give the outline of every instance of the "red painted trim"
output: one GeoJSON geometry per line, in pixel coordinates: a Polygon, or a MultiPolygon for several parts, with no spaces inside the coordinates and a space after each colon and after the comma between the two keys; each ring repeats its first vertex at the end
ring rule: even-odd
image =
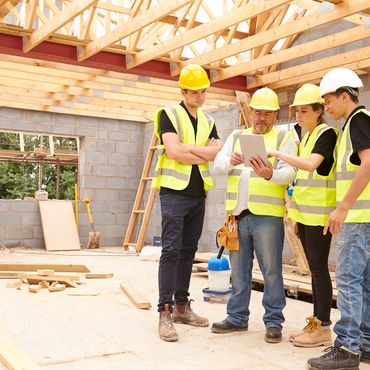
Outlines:
{"type": "MultiPolygon", "coordinates": [[[[51,61],[69,64],[114,71],[143,76],[172,80],[176,81],[178,77],[171,77],[170,72],[170,64],[167,62],[153,60],[131,69],[126,69],[125,59],[124,55],[104,51],[100,52],[89,58],[80,62],[77,61],[77,47],[75,46],[61,44],[45,41],[40,44],[27,53],[23,53],[23,41],[21,36],[9,35],[0,33],[0,53],[51,61]]],[[[234,90],[247,91],[246,77],[242,76],[238,76],[214,83],[211,86],[234,90]]]]}

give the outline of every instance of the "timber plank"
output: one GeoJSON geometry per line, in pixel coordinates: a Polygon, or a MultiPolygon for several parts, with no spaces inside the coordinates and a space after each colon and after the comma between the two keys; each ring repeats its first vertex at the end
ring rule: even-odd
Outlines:
{"type": "Polygon", "coordinates": [[[127,281],[121,281],[120,285],[122,289],[125,293],[138,308],[143,309],[150,309],[151,307],[151,303],[139,292],[127,281]]]}
{"type": "Polygon", "coordinates": [[[18,348],[15,343],[9,340],[0,332],[0,358],[1,360],[9,370],[41,370],[41,367],[36,364],[29,356],[18,348]]]}
{"type": "Polygon", "coordinates": [[[0,272],[7,271],[36,271],[40,269],[51,269],[57,272],[91,272],[85,265],[73,264],[52,264],[47,263],[39,264],[35,264],[13,263],[0,263],[0,272]]]}
{"type": "Polygon", "coordinates": [[[113,277],[113,273],[86,273],[85,276],[86,279],[100,279],[111,278],[113,277]]]}

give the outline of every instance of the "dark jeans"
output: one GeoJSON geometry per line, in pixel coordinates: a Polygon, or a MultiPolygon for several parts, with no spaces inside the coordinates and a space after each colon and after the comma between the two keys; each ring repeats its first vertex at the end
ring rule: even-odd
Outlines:
{"type": "Polygon", "coordinates": [[[327,235],[323,235],[323,226],[310,226],[297,223],[299,236],[303,246],[308,262],[312,277],[312,287],[314,315],[320,320],[325,323],[330,321],[330,314],[332,302],[332,284],[328,267],[328,259],[332,235],[328,231],[327,235]]]}
{"type": "Polygon", "coordinates": [[[159,264],[158,278],[159,288],[159,294],[158,311],[164,310],[164,304],[169,304],[171,311],[175,302],[179,304],[186,303],[189,295],[188,291],[190,282],[193,261],[202,231],[205,209],[205,197],[192,197],[176,194],[168,193],[160,196],[162,220],[162,252],[159,264]]]}

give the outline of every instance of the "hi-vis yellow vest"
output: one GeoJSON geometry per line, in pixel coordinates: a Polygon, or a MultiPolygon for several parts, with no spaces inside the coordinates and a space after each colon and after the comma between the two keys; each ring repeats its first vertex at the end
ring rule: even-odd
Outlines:
{"type": "MultiPolygon", "coordinates": [[[[248,208],[253,214],[260,215],[265,215],[283,217],[285,212],[285,192],[287,185],[281,185],[275,184],[258,176],[253,170],[251,170],[249,180],[248,208]]],[[[229,171],[228,178],[226,200],[226,210],[231,211],[235,209],[237,205],[240,177],[245,164],[240,164],[229,171]]],[[[265,144],[266,150],[280,150],[289,138],[293,139],[293,133],[281,129],[274,126],[269,132],[263,135],[265,144]]],[[[239,139],[239,135],[244,134],[252,134],[252,127],[245,130],[238,130],[234,132],[234,140],[233,151],[241,152],[239,139]]],[[[269,159],[274,169],[277,169],[277,159],[274,157],[269,159]]]]}
{"type": "MultiPolygon", "coordinates": [[[[194,133],[194,129],[186,111],[180,104],[174,108],[164,108],[164,109],[176,131],[181,142],[185,144],[190,144],[200,146],[205,146],[214,125],[214,119],[199,109],[197,115],[198,122],[196,138],[194,133]]],[[[193,165],[181,163],[169,158],[166,153],[164,144],[162,144],[158,146],[158,158],[155,170],[155,177],[152,183],[152,187],[156,189],[164,187],[176,190],[183,190],[188,186],[193,165]]],[[[209,170],[208,163],[198,165],[200,173],[204,182],[204,188],[206,191],[214,186],[209,170]]],[[[159,109],[155,114],[154,125],[154,132],[158,139],[161,144],[160,131],[160,116],[163,109],[159,109]]]]}
{"type": "MultiPolygon", "coordinates": [[[[297,173],[291,204],[288,213],[288,217],[294,221],[299,222],[305,225],[316,226],[320,225],[324,226],[328,218],[330,212],[335,209],[336,198],[335,169],[335,162],[328,175],[324,176],[317,173],[317,170],[311,172],[299,169],[297,173]]],[[[303,158],[309,158],[318,139],[324,132],[333,128],[323,123],[316,126],[312,133],[307,132],[300,144],[299,149],[299,155],[303,158]]],[[[334,129],[338,138],[339,131],[334,129]]],[[[336,147],[334,153],[334,159],[336,156],[336,147]]]]}
{"type": "MultiPolygon", "coordinates": [[[[355,165],[350,162],[350,157],[353,153],[353,149],[350,134],[350,127],[351,121],[354,115],[360,112],[362,112],[368,115],[370,120],[370,112],[365,109],[360,109],[353,114],[348,120],[341,138],[338,149],[337,168],[337,189],[336,193],[337,201],[337,205],[342,201],[348,190],[359,167],[358,165],[355,165]]],[[[359,223],[370,222],[370,183],[368,183],[366,187],[351,207],[344,222],[347,223],[359,223]]]]}

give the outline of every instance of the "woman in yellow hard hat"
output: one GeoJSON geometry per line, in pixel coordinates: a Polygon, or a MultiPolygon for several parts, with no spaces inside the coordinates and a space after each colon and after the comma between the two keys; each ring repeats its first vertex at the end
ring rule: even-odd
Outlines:
{"type": "Polygon", "coordinates": [[[307,131],[299,146],[299,156],[292,156],[277,151],[269,152],[269,156],[275,156],[292,165],[298,169],[291,204],[287,216],[295,222],[295,232],[301,240],[309,265],[312,277],[313,315],[307,318],[307,324],[303,330],[291,334],[290,339],[294,345],[301,347],[312,347],[331,344],[330,315],[332,300],[332,285],[328,267],[328,259],[331,241],[331,234],[323,235],[323,229],[330,213],[335,207],[335,156],[338,134],[338,130],[327,125],[324,121],[324,102],[320,95],[319,87],[312,84],[305,84],[296,92],[293,104],[291,106],[295,108],[298,124],[307,131]]]}

